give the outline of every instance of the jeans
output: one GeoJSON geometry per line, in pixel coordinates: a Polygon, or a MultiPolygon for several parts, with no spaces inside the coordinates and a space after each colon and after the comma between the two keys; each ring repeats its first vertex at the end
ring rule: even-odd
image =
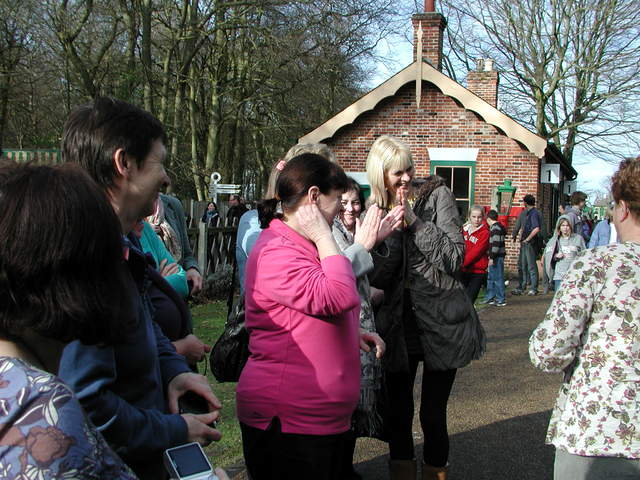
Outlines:
{"type": "Polygon", "coordinates": [[[634,480],[640,478],[640,460],[620,457],[588,457],[571,454],[556,448],[556,453],[554,467],[554,480],[634,480]]]}
{"type": "Polygon", "coordinates": [[[487,301],[494,300],[499,303],[505,303],[504,265],[504,257],[498,257],[493,260],[493,264],[488,267],[487,286],[484,300],[487,301]]]}
{"type": "Polygon", "coordinates": [[[556,293],[559,289],[561,284],[561,280],[554,280],[554,289],[556,293]]]}
{"type": "Polygon", "coordinates": [[[524,291],[526,284],[526,273],[531,281],[530,290],[537,291],[538,285],[538,268],[536,260],[537,255],[534,249],[530,243],[521,242],[520,247],[519,259],[520,283],[520,289],[524,291]]]}
{"type": "Polygon", "coordinates": [[[525,286],[529,285],[531,284],[528,271],[525,267],[524,262],[525,257],[521,247],[519,254],[517,265],[518,270],[519,288],[520,290],[524,290],[525,286]]]}

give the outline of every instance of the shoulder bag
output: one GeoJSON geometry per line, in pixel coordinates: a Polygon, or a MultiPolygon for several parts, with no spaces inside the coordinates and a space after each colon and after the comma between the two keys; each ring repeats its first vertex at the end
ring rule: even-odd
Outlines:
{"type": "Polygon", "coordinates": [[[223,332],[214,345],[209,358],[211,371],[219,382],[237,382],[250,354],[249,347],[249,334],[245,327],[244,294],[240,295],[234,303],[233,297],[235,281],[236,266],[234,262],[233,276],[234,280],[228,301],[228,313],[223,332]]]}

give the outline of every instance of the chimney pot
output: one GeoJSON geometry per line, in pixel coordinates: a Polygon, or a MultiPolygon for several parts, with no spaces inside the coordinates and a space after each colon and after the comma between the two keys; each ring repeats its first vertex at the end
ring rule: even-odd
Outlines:
{"type": "Polygon", "coordinates": [[[435,12],[435,0],[425,0],[424,5],[424,11],[427,12],[435,12]]]}
{"type": "Polygon", "coordinates": [[[494,60],[489,58],[480,58],[476,60],[476,69],[468,73],[467,80],[467,88],[492,106],[497,107],[497,100],[499,77],[498,72],[493,69],[494,60]]]}

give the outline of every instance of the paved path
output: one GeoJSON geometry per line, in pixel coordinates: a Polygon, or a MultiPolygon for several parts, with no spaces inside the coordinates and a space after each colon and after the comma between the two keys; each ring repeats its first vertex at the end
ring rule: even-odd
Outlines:
{"type": "MultiPolygon", "coordinates": [[[[483,358],[458,372],[449,404],[448,418],[451,444],[449,480],[547,480],[552,478],[553,448],[543,444],[550,413],[562,376],[541,373],[531,365],[528,355],[528,339],[531,332],[543,317],[552,296],[535,296],[507,297],[507,307],[484,307],[479,315],[488,335],[487,352],[483,358]]],[[[386,444],[372,439],[359,439],[356,453],[356,468],[366,480],[388,480],[388,450],[386,444]]],[[[417,410],[414,427],[418,458],[421,458],[422,437],[417,410]]],[[[238,472],[237,480],[246,478],[246,472],[238,472]]],[[[416,394],[420,389],[420,385],[416,385],[416,394]]]]}
{"type": "MultiPolygon", "coordinates": [[[[448,414],[451,443],[449,480],[544,480],[552,478],[553,448],[543,443],[550,414],[561,379],[561,375],[545,374],[531,366],[528,355],[528,339],[531,332],[544,316],[552,296],[535,296],[507,297],[507,307],[484,307],[479,315],[488,335],[487,351],[484,357],[458,372],[449,404],[448,414]]],[[[360,439],[357,451],[358,464],[356,468],[366,480],[387,480],[388,449],[384,443],[370,439],[360,439]]],[[[418,458],[421,458],[422,435],[416,411],[414,427],[418,458]]]]}

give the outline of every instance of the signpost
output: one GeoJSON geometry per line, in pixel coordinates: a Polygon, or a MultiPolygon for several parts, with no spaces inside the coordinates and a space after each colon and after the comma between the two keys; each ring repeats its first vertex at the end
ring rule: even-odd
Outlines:
{"type": "Polygon", "coordinates": [[[234,184],[223,184],[217,183],[221,180],[221,176],[219,172],[215,172],[211,174],[211,179],[209,191],[209,197],[217,204],[218,200],[217,199],[217,194],[239,194],[241,190],[241,186],[234,184]]]}

